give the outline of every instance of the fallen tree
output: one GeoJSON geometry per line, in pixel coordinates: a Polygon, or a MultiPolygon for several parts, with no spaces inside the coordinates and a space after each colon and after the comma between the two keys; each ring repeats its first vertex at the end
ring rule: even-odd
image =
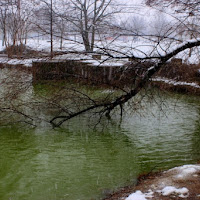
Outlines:
{"type": "MultiPolygon", "coordinates": [[[[62,125],[65,122],[77,116],[87,112],[95,109],[100,108],[100,109],[99,113],[104,114],[109,117],[112,110],[119,106],[121,109],[121,114],[122,116],[123,105],[138,94],[145,86],[155,73],[159,71],[166,62],[170,59],[175,56],[179,53],[187,49],[190,49],[194,47],[200,46],[200,41],[198,40],[193,42],[189,42],[179,47],[173,51],[169,53],[164,56],[159,57],[159,59],[155,65],[147,69],[147,70],[142,77],[138,80],[133,89],[118,97],[111,101],[100,103],[97,102],[92,99],[90,100],[91,105],[79,110],[75,112],[69,113],[67,115],[63,115],[55,116],[50,122],[54,127],[58,127],[62,125]]],[[[134,57],[134,59],[141,60],[141,58],[138,58],[134,57]]],[[[145,59],[149,59],[151,58],[147,58],[145,59]]],[[[155,56],[154,58],[151,59],[155,59],[155,56]]]]}

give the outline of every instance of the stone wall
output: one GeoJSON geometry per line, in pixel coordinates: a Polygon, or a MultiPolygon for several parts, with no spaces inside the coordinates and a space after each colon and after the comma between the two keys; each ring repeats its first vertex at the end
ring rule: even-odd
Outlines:
{"type": "Polygon", "coordinates": [[[43,80],[64,80],[70,77],[74,77],[78,80],[82,80],[94,84],[106,84],[118,86],[128,84],[134,84],[138,79],[142,78],[145,72],[149,67],[154,64],[150,62],[141,62],[137,61],[128,62],[123,66],[105,66],[101,65],[99,66],[95,66],[88,62],[84,62],[73,60],[51,60],[49,61],[43,61],[33,62],[33,81],[35,82],[43,80]]]}

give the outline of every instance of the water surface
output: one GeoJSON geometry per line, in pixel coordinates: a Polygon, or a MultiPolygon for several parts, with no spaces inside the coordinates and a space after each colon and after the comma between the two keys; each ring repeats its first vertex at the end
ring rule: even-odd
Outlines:
{"type": "Polygon", "coordinates": [[[107,193],[117,189],[118,187],[136,183],[136,177],[141,173],[148,172],[152,170],[166,169],[183,164],[196,163],[200,158],[200,125],[199,121],[200,105],[200,98],[173,94],[168,95],[159,93],[154,96],[152,103],[144,103],[137,112],[127,112],[121,123],[118,117],[114,116],[109,124],[105,121],[95,129],[89,126],[86,116],[74,119],[61,129],[53,129],[49,127],[43,126],[35,128],[24,128],[19,125],[12,125],[0,128],[0,199],[25,200],[79,200],[101,199],[107,193]]]}

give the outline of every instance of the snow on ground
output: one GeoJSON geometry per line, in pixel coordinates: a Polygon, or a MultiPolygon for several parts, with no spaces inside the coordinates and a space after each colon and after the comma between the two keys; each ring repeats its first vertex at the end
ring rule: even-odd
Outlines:
{"type": "Polygon", "coordinates": [[[42,59],[36,58],[38,59],[17,59],[13,58],[15,59],[5,58],[1,58],[0,56],[0,63],[4,64],[13,65],[23,65],[27,67],[32,67],[32,62],[38,61],[42,59]]]}
{"type": "MultiPolygon", "coordinates": [[[[90,63],[88,64],[95,66],[121,66],[125,65],[128,61],[128,59],[110,59],[109,56],[103,56],[100,60],[92,58],[92,54],[76,53],[68,53],[62,55],[56,56],[52,59],[57,60],[73,60],[90,63]]],[[[60,50],[60,46],[59,41],[55,40],[54,43],[54,51],[60,52],[65,51],[75,51],[82,52],[84,51],[84,47],[82,44],[71,41],[65,41],[63,44],[63,50],[60,50]]],[[[39,51],[43,53],[49,53],[50,49],[50,42],[47,40],[40,40],[28,39],[27,42],[27,46],[34,50],[39,51]]],[[[30,67],[32,66],[32,62],[38,61],[43,59],[39,58],[27,59],[26,58],[20,59],[13,58],[13,59],[7,57],[3,55],[0,55],[0,63],[3,63],[13,65],[17,65],[21,64],[30,67]]],[[[1,51],[5,48],[0,45],[0,51],[1,51]]],[[[42,60],[48,60],[50,58],[46,58],[42,60]]],[[[1,40],[0,43],[1,44],[1,40]]]]}
{"type": "Polygon", "coordinates": [[[190,176],[194,175],[199,172],[200,172],[200,166],[198,165],[185,165],[181,167],[177,167],[170,170],[171,172],[176,171],[177,173],[176,178],[179,179],[184,179],[188,176],[190,176]]]}
{"type": "Polygon", "coordinates": [[[175,85],[190,86],[196,88],[200,88],[200,87],[197,83],[191,82],[192,83],[181,81],[176,81],[172,79],[169,79],[158,77],[154,78],[153,78],[150,80],[157,82],[162,82],[172,85],[177,86],[175,85]]]}
{"type": "MultiPolygon", "coordinates": [[[[159,46],[156,41],[154,42],[147,39],[138,39],[132,38],[134,39],[128,38],[128,40],[127,41],[123,41],[120,37],[118,39],[108,40],[99,41],[95,43],[95,51],[100,52],[106,53],[107,52],[114,56],[133,56],[137,57],[144,58],[147,56],[163,56],[180,46],[180,43],[176,42],[172,42],[171,44],[165,42],[161,43],[160,41],[159,46]]],[[[84,45],[79,41],[66,40],[63,42],[63,46],[62,51],[60,48],[60,44],[59,40],[54,40],[53,45],[54,51],[60,51],[60,52],[65,51],[77,51],[79,52],[84,51],[84,45]]],[[[43,52],[50,52],[50,41],[48,40],[28,39],[27,42],[27,46],[35,50],[43,52]]],[[[178,58],[182,58],[185,62],[193,63],[197,63],[199,62],[198,51],[200,49],[193,49],[191,57],[188,57],[189,52],[188,50],[181,53],[177,55],[178,58]]],[[[1,40],[0,43],[0,51],[4,49],[1,44],[1,40]]],[[[187,42],[186,40],[185,43],[187,42]]]]}
{"type": "Polygon", "coordinates": [[[159,200],[165,199],[165,197],[176,199],[186,199],[184,198],[190,199],[195,199],[199,197],[200,195],[200,185],[199,181],[200,173],[200,165],[183,165],[185,166],[176,167],[167,171],[163,172],[162,174],[153,178],[147,179],[140,183],[140,185],[136,186],[136,192],[135,192],[131,194],[127,197],[121,199],[128,200],[142,200],[157,199],[161,199],[159,200]],[[192,194],[192,198],[191,198],[190,194],[192,194]]]}
{"type": "Polygon", "coordinates": [[[153,197],[153,193],[150,189],[150,191],[147,192],[149,193],[142,193],[142,192],[138,190],[139,191],[137,191],[134,193],[130,195],[124,200],[148,200],[145,198],[152,198],[153,197]]]}
{"type": "Polygon", "coordinates": [[[176,187],[171,186],[168,186],[164,187],[161,191],[157,191],[157,192],[161,192],[163,196],[168,196],[172,194],[178,194],[180,198],[185,198],[189,191],[188,189],[184,187],[182,188],[177,189],[176,187]]]}
{"type": "MultiPolygon", "coordinates": [[[[156,41],[156,38],[152,38],[148,39],[149,38],[126,37],[126,39],[122,38],[125,36],[117,37],[109,39],[104,39],[101,41],[96,41],[94,50],[97,52],[106,54],[107,53],[115,57],[133,56],[141,58],[149,57],[154,56],[163,56],[181,46],[183,43],[177,42],[176,40],[172,41],[156,41]]],[[[84,62],[88,62],[95,66],[103,65],[106,66],[122,66],[129,60],[125,59],[112,59],[108,56],[103,56],[101,60],[96,60],[92,59],[90,55],[80,54],[66,54],[62,56],[57,56],[53,59],[60,59],[83,60],[84,62]]],[[[60,46],[60,42],[57,38],[53,42],[53,47],[54,51],[59,52],[84,52],[84,46],[82,43],[80,38],[72,38],[69,40],[63,40],[63,47],[61,51],[60,46]]],[[[49,53],[51,48],[50,47],[51,44],[49,39],[28,38],[27,41],[27,46],[34,50],[42,52],[49,53]]],[[[200,62],[199,57],[200,48],[193,48],[191,52],[188,49],[183,52],[179,53],[176,57],[181,58],[184,62],[196,64],[200,62]],[[189,58],[189,52],[191,55],[189,58]]],[[[0,62],[4,63],[8,61],[10,65],[11,64],[24,64],[27,66],[31,66],[31,60],[8,60],[0,58],[0,62]]],[[[2,46],[2,42],[0,40],[0,51],[6,48],[2,46]]],[[[189,42],[187,41],[193,42],[193,40],[189,40],[185,39],[185,43],[189,42]]]]}
{"type": "Polygon", "coordinates": [[[127,198],[125,199],[128,200],[146,200],[145,195],[146,194],[144,194],[140,191],[136,191],[136,192],[132,194],[127,198]]]}
{"type": "Polygon", "coordinates": [[[92,55],[94,54],[84,54],[68,53],[63,55],[55,56],[54,59],[61,60],[74,60],[88,63],[93,66],[121,66],[125,65],[128,61],[128,59],[111,59],[107,56],[101,56],[101,59],[96,59],[92,58],[92,55]]]}
{"type": "MultiPolygon", "coordinates": [[[[32,39],[28,39],[27,41],[27,45],[33,49],[39,51],[48,52],[50,51],[50,47],[51,45],[50,40],[44,39],[39,39],[39,41],[36,37],[34,40],[34,38],[32,39]]],[[[71,51],[83,51],[84,49],[84,48],[83,44],[73,41],[67,40],[63,42],[63,50],[66,51],[66,50],[71,51]]],[[[63,51],[60,48],[60,41],[58,40],[53,40],[53,47],[54,51],[63,51]]]]}
{"type": "MultiPolygon", "coordinates": [[[[143,58],[147,56],[163,56],[168,53],[180,46],[180,43],[173,42],[169,45],[168,43],[160,43],[159,45],[155,42],[150,41],[146,39],[137,39],[124,41],[119,38],[118,39],[98,41],[95,45],[95,51],[102,53],[108,53],[115,57],[133,56],[143,58]]],[[[97,66],[101,65],[108,66],[122,66],[129,60],[125,59],[112,59],[108,56],[103,56],[100,61],[92,59],[91,55],[79,54],[64,54],[66,55],[56,57],[53,59],[85,60],[89,61],[92,65],[97,66]]],[[[54,51],[61,52],[70,52],[74,51],[83,52],[84,50],[84,45],[79,42],[74,41],[70,40],[65,40],[63,43],[63,50],[60,49],[60,40],[54,40],[53,45],[54,51]]],[[[43,52],[50,53],[50,40],[27,39],[27,44],[31,49],[43,52]]],[[[180,58],[185,62],[190,63],[199,63],[199,56],[198,49],[193,49],[191,57],[188,57],[188,50],[181,53],[175,57],[180,58]]],[[[31,66],[31,61],[29,60],[24,60],[25,66],[31,66]]],[[[19,60],[13,60],[13,63],[17,62],[18,63],[23,62],[19,60]]],[[[0,51],[4,49],[2,46],[0,40],[0,51]]],[[[1,60],[2,62],[6,62],[8,60],[2,61],[2,57],[1,60]]],[[[8,61],[12,63],[11,59],[8,61]]]]}
{"type": "MultiPolygon", "coordinates": [[[[180,22],[185,23],[188,28],[188,24],[191,20],[193,25],[194,21],[193,16],[186,16],[187,12],[175,12],[181,9],[177,6],[165,6],[166,2],[159,1],[160,7],[147,6],[145,0],[124,0],[122,4],[120,0],[118,0],[118,6],[122,6],[123,12],[116,14],[116,22],[124,22],[124,24],[130,22],[135,27],[128,27],[127,33],[132,34],[132,37],[120,36],[123,32],[119,33],[116,37],[112,36],[108,39],[103,39],[100,41],[96,41],[95,46],[95,51],[104,52],[108,52],[115,56],[122,56],[126,55],[139,57],[143,58],[147,56],[163,56],[172,51],[184,43],[191,42],[190,37],[191,34],[187,35],[180,35],[178,29],[180,22]],[[154,37],[151,35],[156,35],[160,37],[154,37]],[[133,36],[136,35],[141,35],[141,37],[133,36]],[[143,35],[149,35],[149,37],[145,36],[143,35]]],[[[63,40],[63,51],[84,51],[84,46],[80,37],[76,36],[67,36],[70,40],[63,40]]],[[[50,52],[50,40],[48,39],[29,38],[27,41],[27,45],[36,50],[44,52],[50,52]]],[[[191,51],[187,50],[178,54],[176,58],[180,58],[189,63],[199,63],[199,56],[200,48],[193,48],[191,51]],[[192,56],[188,57],[189,53],[192,56]]],[[[62,51],[60,48],[60,41],[57,37],[53,42],[54,51],[62,51]]],[[[120,60],[106,63],[104,64],[110,66],[117,62],[120,67],[121,65],[120,60]]],[[[0,52],[3,48],[0,40],[0,52]]],[[[94,65],[100,65],[95,60],[94,65]]],[[[195,40],[199,40],[199,38],[195,38],[195,40]]]]}

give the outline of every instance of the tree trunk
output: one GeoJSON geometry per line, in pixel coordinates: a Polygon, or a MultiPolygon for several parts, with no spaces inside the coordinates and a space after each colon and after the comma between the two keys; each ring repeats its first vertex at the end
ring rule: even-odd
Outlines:
{"type": "Polygon", "coordinates": [[[91,45],[91,50],[93,53],[94,49],[95,35],[95,29],[94,24],[92,28],[92,32],[91,45]]]}
{"type": "Polygon", "coordinates": [[[50,26],[50,30],[51,44],[51,49],[50,56],[52,60],[53,56],[53,9],[52,0],[51,1],[51,12],[50,10],[51,14],[50,19],[51,17],[50,21],[51,19],[50,26]]]}
{"type": "Polygon", "coordinates": [[[4,29],[3,31],[3,37],[2,42],[2,46],[4,46],[6,42],[6,33],[4,29]]]}
{"type": "Polygon", "coordinates": [[[87,52],[92,52],[89,40],[89,36],[87,31],[84,31],[82,34],[83,43],[84,43],[86,53],[87,52]]]}
{"type": "Polygon", "coordinates": [[[60,43],[60,48],[62,51],[63,45],[63,30],[61,30],[60,43]]]}

